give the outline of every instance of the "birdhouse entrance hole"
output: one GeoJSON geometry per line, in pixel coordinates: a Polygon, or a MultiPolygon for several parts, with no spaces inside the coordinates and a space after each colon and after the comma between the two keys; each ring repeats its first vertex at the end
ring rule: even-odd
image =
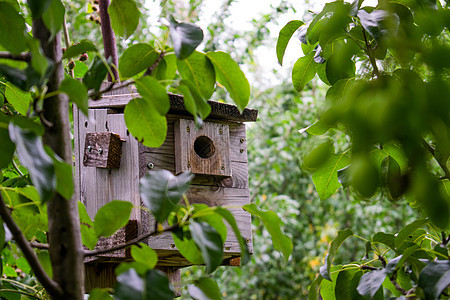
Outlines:
{"type": "Polygon", "coordinates": [[[213,156],[215,152],[215,148],[214,144],[212,140],[206,136],[202,135],[204,136],[200,136],[195,140],[194,145],[194,150],[197,155],[201,158],[205,158],[203,159],[209,158],[213,156]]]}

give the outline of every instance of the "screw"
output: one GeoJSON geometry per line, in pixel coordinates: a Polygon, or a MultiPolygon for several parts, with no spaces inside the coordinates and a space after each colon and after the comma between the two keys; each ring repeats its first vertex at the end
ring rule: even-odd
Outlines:
{"type": "Polygon", "coordinates": [[[223,134],[223,130],[221,128],[219,131],[220,136],[221,135],[223,134]]]}
{"type": "Polygon", "coordinates": [[[221,165],[221,169],[224,170],[225,170],[225,166],[223,165],[221,165]]]}
{"type": "Polygon", "coordinates": [[[154,168],[154,164],[150,162],[147,164],[147,168],[149,169],[153,169],[154,168]]]}
{"type": "Polygon", "coordinates": [[[245,139],[243,138],[241,138],[240,141],[240,143],[244,143],[245,139]]]}
{"type": "Polygon", "coordinates": [[[171,244],[170,246],[171,248],[175,248],[175,244],[171,244]]]}
{"type": "Polygon", "coordinates": [[[189,163],[187,163],[187,168],[190,168],[191,166],[191,164],[189,163]]]}
{"type": "Polygon", "coordinates": [[[90,152],[92,151],[92,146],[88,146],[87,148],[89,153],[90,152]]]}
{"type": "Polygon", "coordinates": [[[98,152],[101,156],[103,154],[103,150],[101,147],[98,151],[98,152]]]}
{"type": "Polygon", "coordinates": [[[187,132],[190,132],[190,128],[188,126],[186,129],[187,132]]]}
{"type": "Polygon", "coordinates": [[[240,153],[243,153],[244,151],[245,150],[241,148],[240,151],[240,153]]]}
{"type": "Polygon", "coordinates": [[[249,243],[250,241],[249,237],[248,239],[247,237],[246,242],[249,243]]]}

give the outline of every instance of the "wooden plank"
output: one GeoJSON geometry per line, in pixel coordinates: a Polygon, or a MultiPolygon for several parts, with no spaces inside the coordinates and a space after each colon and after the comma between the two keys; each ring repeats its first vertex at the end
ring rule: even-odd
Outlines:
{"type": "MultiPolygon", "coordinates": [[[[91,186],[97,186],[96,168],[87,168],[83,166],[82,159],[81,155],[78,156],[77,163],[80,171],[79,175],[80,193],[80,200],[86,207],[88,213],[91,218],[95,217],[97,210],[97,196],[96,189],[92,189],[91,186]]],[[[79,149],[80,153],[83,153],[85,148],[85,138],[86,132],[96,132],[96,123],[95,121],[97,114],[101,114],[106,113],[106,111],[102,112],[97,110],[89,110],[89,118],[80,113],[79,114],[79,134],[78,138],[80,145],[79,149]]]]}
{"type": "Polygon", "coordinates": [[[74,154],[75,158],[74,165],[74,186],[75,198],[77,201],[80,200],[80,163],[79,165],[80,157],[80,153],[82,153],[80,147],[80,138],[79,140],[80,132],[80,128],[79,130],[80,122],[80,118],[79,116],[80,112],[75,104],[74,106],[73,104],[74,136],[74,154]]]}
{"type": "MultiPolygon", "coordinates": [[[[243,122],[253,122],[257,120],[258,110],[248,108],[244,109],[243,113],[241,114],[235,105],[213,101],[208,101],[208,103],[211,107],[211,112],[207,119],[212,120],[236,121],[243,122]]],[[[89,108],[124,108],[129,101],[134,98],[140,97],[139,93],[128,93],[119,95],[117,94],[104,96],[98,100],[89,100],[89,108]]],[[[171,106],[169,114],[184,116],[190,116],[184,105],[183,97],[182,96],[169,93],[170,104],[171,106]]]]}

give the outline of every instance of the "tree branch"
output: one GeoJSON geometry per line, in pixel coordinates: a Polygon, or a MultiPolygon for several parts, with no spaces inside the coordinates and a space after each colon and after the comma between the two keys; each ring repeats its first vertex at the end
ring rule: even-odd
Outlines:
{"type": "Polygon", "coordinates": [[[38,259],[35,253],[31,247],[23,234],[17,225],[14,221],[5,203],[1,194],[0,195],[0,215],[1,217],[8,227],[16,242],[19,246],[33,271],[36,277],[45,289],[52,295],[58,295],[62,296],[62,290],[60,286],[54,281],[50,278],[43,268],[38,259]]]}
{"type": "Polygon", "coordinates": [[[450,179],[450,171],[447,166],[445,162],[443,162],[439,159],[436,156],[435,150],[427,141],[422,138],[422,143],[424,147],[427,151],[431,153],[431,154],[444,172],[445,176],[445,178],[450,179]]]}
{"type": "MultiPolygon", "coordinates": [[[[103,39],[104,48],[105,52],[105,57],[107,60],[110,56],[113,64],[117,67],[118,65],[118,58],[116,46],[115,37],[111,24],[110,15],[109,17],[108,8],[110,1],[108,0],[99,0],[99,11],[101,23],[101,27],[103,39]]],[[[108,81],[116,81],[120,78],[116,68],[112,68],[112,72],[114,76],[114,80],[108,74],[108,81]]]]}
{"type": "Polygon", "coordinates": [[[372,52],[369,44],[367,38],[365,29],[362,29],[363,34],[367,50],[368,51],[366,51],[370,61],[373,68],[373,73],[378,77],[380,77],[380,73],[376,63],[376,61],[372,54],[372,52]]]}
{"type": "Polygon", "coordinates": [[[9,52],[1,51],[0,52],[0,58],[5,59],[9,59],[19,61],[30,62],[31,60],[31,54],[30,52],[26,52],[19,54],[13,54],[9,52]]]}
{"type": "Polygon", "coordinates": [[[124,249],[129,247],[142,241],[152,236],[155,236],[165,232],[169,232],[174,230],[179,227],[179,224],[176,224],[165,228],[161,231],[156,230],[143,235],[136,238],[125,243],[112,247],[103,249],[99,249],[90,251],[85,251],[84,253],[85,257],[94,256],[111,252],[124,249]]]}

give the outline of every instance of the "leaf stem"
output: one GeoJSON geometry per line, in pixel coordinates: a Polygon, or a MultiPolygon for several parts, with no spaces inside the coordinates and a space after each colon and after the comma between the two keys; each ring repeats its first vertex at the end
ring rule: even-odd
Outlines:
{"type": "Polygon", "coordinates": [[[28,296],[29,297],[36,299],[37,299],[41,300],[39,299],[42,299],[30,293],[18,290],[10,289],[3,289],[0,291],[4,292],[15,293],[28,296]]]}

